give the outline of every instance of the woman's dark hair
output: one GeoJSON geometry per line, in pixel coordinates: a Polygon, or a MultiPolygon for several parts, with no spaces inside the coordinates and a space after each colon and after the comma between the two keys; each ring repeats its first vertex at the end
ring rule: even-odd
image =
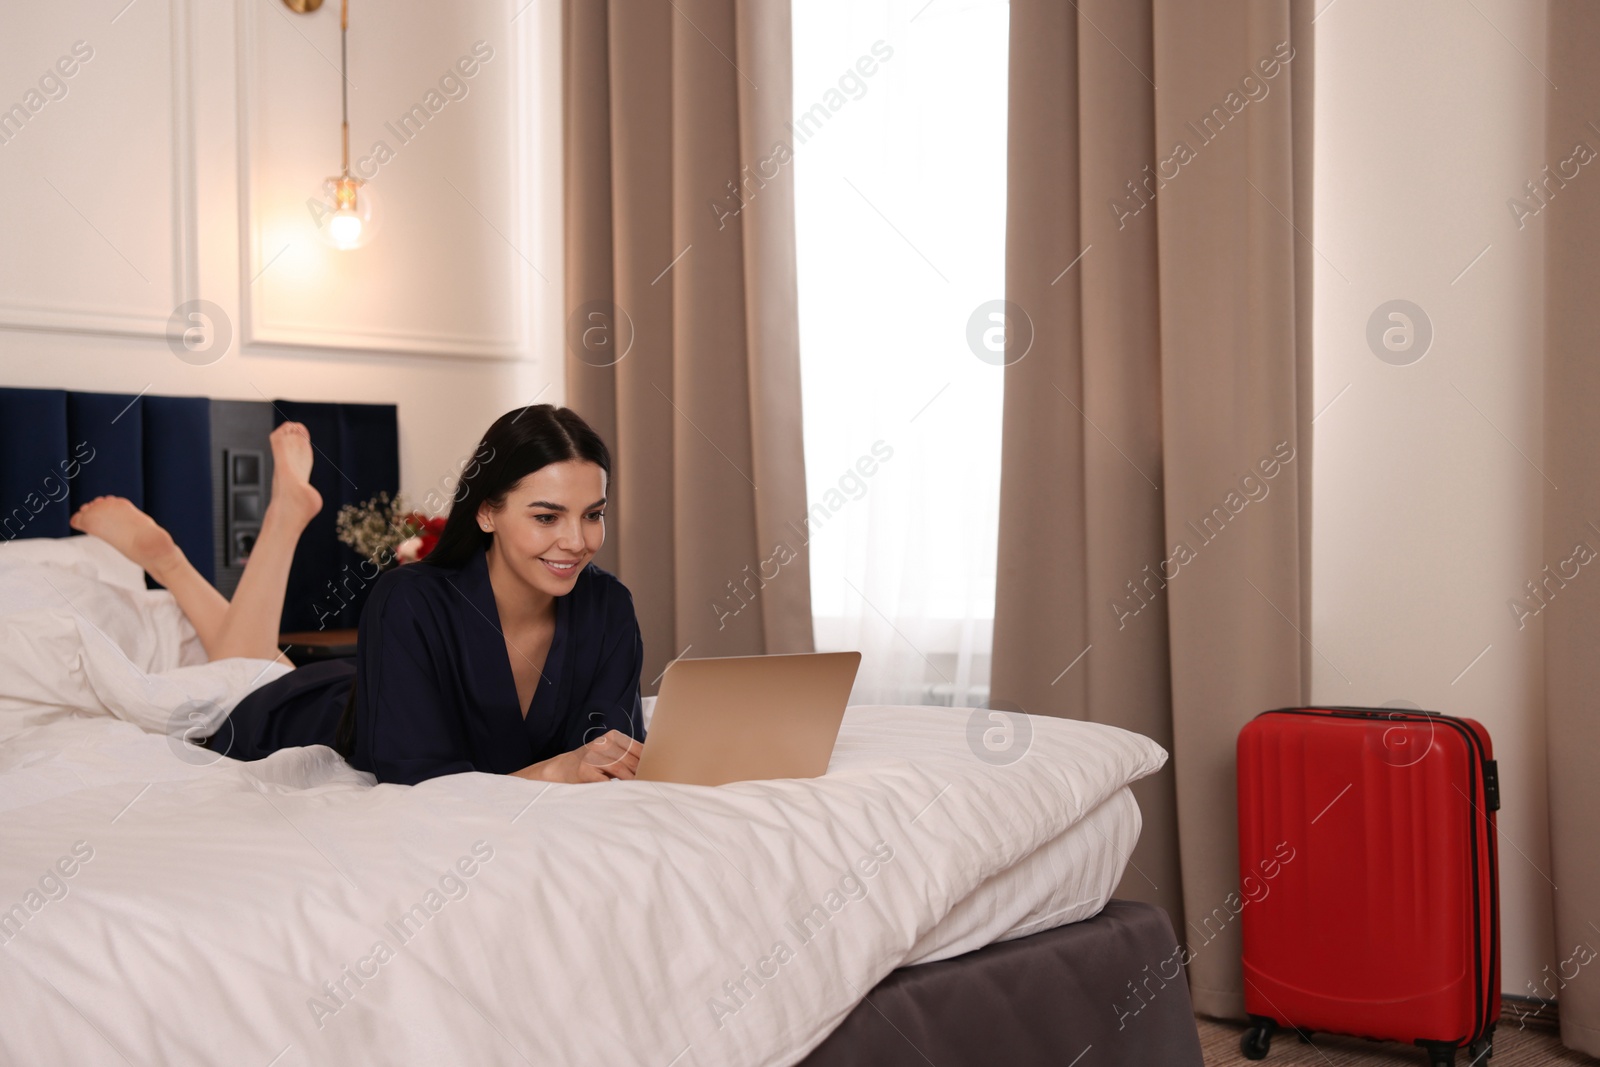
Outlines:
{"type": "MultiPolygon", "coordinates": [[[[602,439],[575,411],[546,404],[516,409],[500,417],[489,427],[463,471],[446,524],[437,544],[422,562],[455,569],[466,564],[480,548],[486,549],[493,537],[478,526],[478,510],[486,502],[493,508],[502,507],[506,493],[524,477],[552,463],[576,460],[590,461],[606,472],[609,488],[611,472],[611,454],[602,439]]],[[[336,732],[334,747],[348,762],[355,747],[355,686],[353,682],[336,732]]]]}
{"type": "Polygon", "coordinates": [[[461,568],[479,549],[487,549],[493,537],[478,526],[478,512],[483,503],[499,509],[508,491],[526,476],[550,464],[575,460],[592,462],[606,472],[609,486],[611,471],[611,454],[602,439],[577,413],[568,408],[543,404],[516,409],[500,417],[486,432],[463,472],[444,530],[424,562],[447,568],[461,568]]]}

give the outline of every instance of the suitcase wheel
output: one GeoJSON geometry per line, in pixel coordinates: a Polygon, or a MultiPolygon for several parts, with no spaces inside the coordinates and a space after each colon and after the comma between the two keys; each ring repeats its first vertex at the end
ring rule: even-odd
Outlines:
{"type": "Polygon", "coordinates": [[[1252,1026],[1242,1035],[1240,1045],[1241,1054],[1248,1060],[1260,1060],[1266,1057],[1270,1049],[1272,1037],[1278,1026],[1274,1019],[1258,1016],[1251,1016],[1252,1026]]]}
{"type": "Polygon", "coordinates": [[[1456,1053],[1459,1046],[1454,1042],[1417,1041],[1417,1043],[1425,1049],[1429,1056],[1430,1067],[1455,1067],[1456,1061],[1456,1053]]]}
{"type": "Polygon", "coordinates": [[[1468,1047],[1469,1059],[1469,1067],[1484,1067],[1493,1055],[1493,1034],[1494,1026],[1492,1023],[1482,1039],[1474,1042],[1468,1047]]]}

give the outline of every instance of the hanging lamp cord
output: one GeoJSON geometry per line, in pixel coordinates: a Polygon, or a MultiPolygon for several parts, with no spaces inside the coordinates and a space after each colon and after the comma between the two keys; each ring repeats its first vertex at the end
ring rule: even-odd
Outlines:
{"type": "Polygon", "coordinates": [[[348,0],[341,0],[341,104],[342,126],[342,177],[350,178],[349,167],[348,77],[347,69],[348,0]]]}

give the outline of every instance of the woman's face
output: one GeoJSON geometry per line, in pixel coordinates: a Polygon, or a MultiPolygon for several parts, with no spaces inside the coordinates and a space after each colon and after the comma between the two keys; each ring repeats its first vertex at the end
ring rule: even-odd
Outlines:
{"type": "Polygon", "coordinates": [[[527,585],[556,597],[572,591],[578,574],[603,544],[605,533],[606,474],[597,464],[579,459],[549,464],[523,478],[506,493],[503,507],[493,511],[486,504],[479,512],[479,525],[494,534],[493,550],[499,561],[527,585]]]}

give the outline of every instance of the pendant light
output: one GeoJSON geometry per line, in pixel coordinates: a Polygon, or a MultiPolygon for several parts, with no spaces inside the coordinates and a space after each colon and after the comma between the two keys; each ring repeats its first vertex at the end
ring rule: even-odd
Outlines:
{"type": "MultiPolygon", "coordinates": [[[[314,212],[320,237],[328,244],[341,251],[357,249],[368,243],[375,233],[373,211],[375,198],[364,180],[350,173],[348,101],[348,0],[341,0],[340,30],[341,34],[341,172],[336,176],[327,178],[323,184],[324,203],[314,212]]],[[[321,0],[283,0],[287,7],[298,13],[312,13],[321,6],[321,0]]]]}

